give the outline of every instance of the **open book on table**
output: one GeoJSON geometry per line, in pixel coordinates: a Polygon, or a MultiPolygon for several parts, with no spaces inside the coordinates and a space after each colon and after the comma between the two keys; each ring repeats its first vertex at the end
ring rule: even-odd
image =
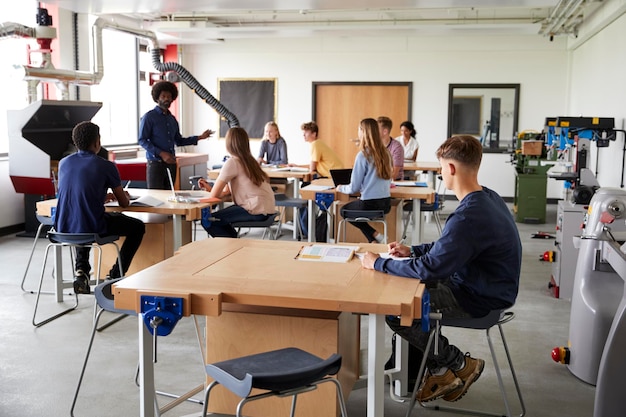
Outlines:
{"type": "MultiPolygon", "coordinates": [[[[140,196],[135,199],[131,200],[129,206],[157,207],[165,203],[162,201],[149,195],[143,195],[145,196],[140,196]]],[[[112,201],[104,205],[106,206],[115,206],[113,207],[119,206],[118,201],[112,201]]]]}
{"type": "Polygon", "coordinates": [[[286,166],[288,167],[281,167],[273,168],[272,171],[281,172],[300,172],[304,173],[305,172],[309,172],[309,168],[301,167],[292,167],[286,166]]]}
{"type": "Polygon", "coordinates": [[[352,259],[355,253],[359,248],[358,246],[341,246],[319,245],[312,244],[314,245],[304,245],[294,259],[308,261],[337,262],[347,262],[352,259]]]}

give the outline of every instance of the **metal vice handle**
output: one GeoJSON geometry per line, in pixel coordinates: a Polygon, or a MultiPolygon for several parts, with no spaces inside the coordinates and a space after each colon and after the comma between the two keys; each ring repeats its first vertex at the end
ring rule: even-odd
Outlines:
{"type": "Polygon", "coordinates": [[[153,347],[154,355],[153,360],[156,364],[157,358],[157,336],[166,336],[170,334],[183,315],[183,298],[169,297],[143,295],[141,298],[141,312],[143,315],[144,322],[153,337],[153,347]]]}

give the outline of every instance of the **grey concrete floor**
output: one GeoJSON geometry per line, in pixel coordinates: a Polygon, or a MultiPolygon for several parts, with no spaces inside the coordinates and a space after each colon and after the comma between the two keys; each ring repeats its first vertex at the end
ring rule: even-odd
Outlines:
{"type": "MultiPolygon", "coordinates": [[[[32,238],[0,236],[0,264],[4,270],[0,277],[0,416],[68,416],[74,392],[90,334],[93,311],[93,296],[81,296],[78,310],[40,328],[34,328],[31,323],[35,295],[20,290],[20,284],[33,242],[32,238]]],[[[570,302],[552,297],[548,289],[551,265],[538,260],[540,255],[553,247],[554,241],[547,239],[532,239],[530,234],[540,231],[555,231],[556,205],[549,205],[547,223],[540,225],[518,224],[523,244],[523,263],[519,296],[514,309],[517,318],[504,326],[505,331],[526,404],[528,417],[587,417],[592,416],[595,388],[575,378],[565,366],[552,361],[550,354],[552,347],[567,344],[570,302]]],[[[137,353],[136,332],[137,323],[134,318],[127,318],[103,332],[97,334],[90,362],[76,410],[76,416],[135,416],[139,415],[138,390],[134,382],[137,353]]],[[[180,394],[202,383],[204,375],[192,320],[181,321],[170,336],[159,339],[156,375],[157,389],[180,394]]],[[[445,335],[460,348],[486,360],[485,372],[457,405],[465,407],[481,406],[489,410],[502,411],[502,404],[484,332],[445,328],[445,335]]],[[[366,416],[366,388],[358,388],[349,394],[348,411],[350,416],[366,416]]],[[[40,270],[46,241],[42,238],[35,253],[27,280],[27,287],[35,288],[40,270]]],[[[197,415],[202,407],[196,404],[185,403],[166,413],[167,416],[197,415]]],[[[406,405],[392,401],[386,394],[385,417],[405,416],[406,405]]],[[[48,294],[42,297],[42,314],[59,308],[48,294]]],[[[418,408],[413,412],[413,416],[457,415],[418,408]]],[[[432,222],[425,225],[425,240],[436,239],[437,232],[432,222]]],[[[509,373],[505,372],[504,377],[509,389],[513,389],[509,373]]],[[[519,415],[519,409],[510,395],[514,413],[519,415]]],[[[451,211],[455,203],[447,203],[446,211],[451,211]]],[[[362,338],[366,341],[367,329],[363,326],[362,338]]],[[[290,232],[285,232],[281,239],[290,239],[290,232]]],[[[51,287],[52,279],[46,279],[45,285],[51,287]]],[[[205,234],[201,229],[197,235],[203,239],[205,234]]],[[[496,346],[500,346],[499,337],[494,337],[496,346]]],[[[160,397],[161,406],[168,400],[160,397]]]]}

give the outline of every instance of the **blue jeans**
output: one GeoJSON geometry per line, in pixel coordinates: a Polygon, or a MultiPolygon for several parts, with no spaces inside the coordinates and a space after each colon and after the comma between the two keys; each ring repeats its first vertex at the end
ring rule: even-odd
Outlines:
{"type": "Polygon", "coordinates": [[[247,221],[265,221],[270,215],[263,214],[253,215],[239,205],[233,205],[212,213],[213,220],[209,228],[204,229],[213,237],[222,237],[237,238],[237,232],[232,225],[232,223],[247,221]]]}
{"type": "MultiPolygon", "coordinates": [[[[473,317],[462,309],[448,285],[446,280],[433,283],[425,283],[430,294],[431,308],[434,311],[440,311],[444,319],[469,318],[473,317]]],[[[438,347],[439,351],[438,355],[434,355],[434,348],[436,341],[431,344],[426,363],[431,372],[436,372],[439,368],[446,367],[454,370],[458,370],[464,365],[465,361],[463,352],[453,345],[449,344],[448,339],[440,333],[438,343],[438,347]]],[[[411,326],[400,326],[400,318],[395,316],[387,316],[386,321],[391,329],[414,346],[424,353],[429,337],[429,333],[422,330],[421,325],[421,320],[414,320],[411,326]]]]}

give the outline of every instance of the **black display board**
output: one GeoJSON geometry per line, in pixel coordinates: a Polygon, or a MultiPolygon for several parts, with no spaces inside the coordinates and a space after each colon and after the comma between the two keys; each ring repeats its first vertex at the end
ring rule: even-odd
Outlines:
{"type": "MultiPolygon", "coordinates": [[[[231,112],[238,118],[241,127],[247,130],[250,139],[259,139],[263,137],[264,127],[267,122],[276,120],[276,79],[219,79],[219,101],[231,112]]],[[[227,121],[223,119],[220,120],[219,137],[223,139],[229,128],[227,121]]]]}
{"type": "Polygon", "coordinates": [[[452,124],[452,134],[459,134],[480,135],[481,123],[482,101],[482,97],[453,97],[452,112],[451,116],[452,124]]]}

